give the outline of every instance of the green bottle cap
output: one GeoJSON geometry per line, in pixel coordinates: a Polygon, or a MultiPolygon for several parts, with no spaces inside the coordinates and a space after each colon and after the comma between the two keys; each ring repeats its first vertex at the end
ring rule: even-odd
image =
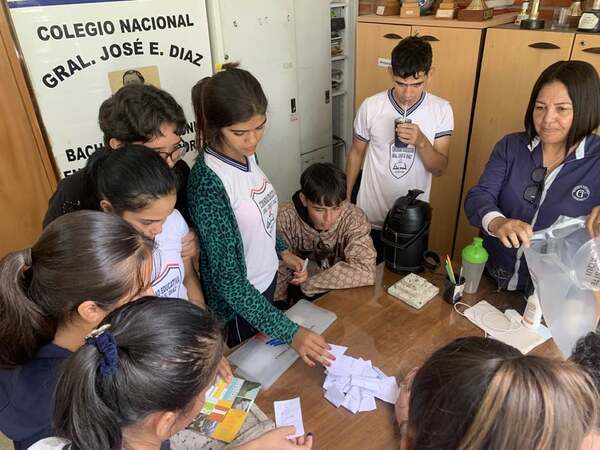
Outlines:
{"type": "Polygon", "coordinates": [[[483,246],[483,239],[478,237],[474,237],[472,243],[464,248],[462,252],[462,261],[475,264],[483,263],[487,262],[488,258],[488,253],[483,246]]]}

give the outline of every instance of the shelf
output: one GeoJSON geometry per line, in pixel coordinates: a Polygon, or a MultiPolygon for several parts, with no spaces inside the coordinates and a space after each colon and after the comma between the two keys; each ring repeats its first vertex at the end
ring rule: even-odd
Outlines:
{"type": "Polygon", "coordinates": [[[340,61],[346,59],[347,55],[343,55],[344,54],[340,55],[334,56],[331,57],[331,61],[340,61]]]}
{"type": "Polygon", "coordinates": [[[331,93],[332,97],[335,97],[347,94],[345,90],[338,90],[340,91],[335,91],[331,93]]]}
{"type": "Polygon", "coordinates": [[[348,5],[347,3],[341,2],[334,2],[330,3],[330,5],[331,8],[336,8],[347,7],[348,5]]]}

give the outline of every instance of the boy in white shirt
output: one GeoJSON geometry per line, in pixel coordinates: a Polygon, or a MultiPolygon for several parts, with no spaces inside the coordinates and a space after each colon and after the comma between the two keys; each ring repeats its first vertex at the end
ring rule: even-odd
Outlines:
{"type": "Polygon", "coordinates": [[[406,195],[409,189],[421,189],[424,193],[419,198],[429,202],[432,175],[439,176],[443,174],[448,164],[450,137],[453,131],[453,113],[449,102],[425,91],[431,74],[432,52],[430,44],[415,35],[402,40],[392,51],[391,64],[393,87],[366,99],[358,110],[354,125],[354,138],[347,162],[346,171],[349,198],[364,161],[356,205],[366,213],[372,227],[371,235],[377,252],[377,264],[383,260],[383,244],[381,240],[381,230],[387,213],[397,198],[406,195]],[[394,125],[397,118],[407,119],[405,123],[394,125]]]}

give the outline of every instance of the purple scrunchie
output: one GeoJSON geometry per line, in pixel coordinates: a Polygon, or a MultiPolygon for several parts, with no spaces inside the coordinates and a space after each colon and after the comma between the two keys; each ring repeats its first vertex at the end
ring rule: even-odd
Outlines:
{"type": "Polygon", "coordinates": [[[110,376],[115,372],[118,366],[118,349],[116,341],[113,335],[108,331],[103,331],[96,335],[92,334],[86,338],[86,344],[95,346],[102,356],[99,367],[100,373],[104,376],[110,376]]]}

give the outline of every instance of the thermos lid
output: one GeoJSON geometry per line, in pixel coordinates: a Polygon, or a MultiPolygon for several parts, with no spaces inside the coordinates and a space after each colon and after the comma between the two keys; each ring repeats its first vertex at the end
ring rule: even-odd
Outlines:
{"type": "Polygon", "coordinates": [[[487,262],[488,258],[488,253],[483,246],[483,239],[479,237],[474,237],[472,243],[464,248],[462,252],[462,256],[463,262],[478,264],[487,262]]]}

